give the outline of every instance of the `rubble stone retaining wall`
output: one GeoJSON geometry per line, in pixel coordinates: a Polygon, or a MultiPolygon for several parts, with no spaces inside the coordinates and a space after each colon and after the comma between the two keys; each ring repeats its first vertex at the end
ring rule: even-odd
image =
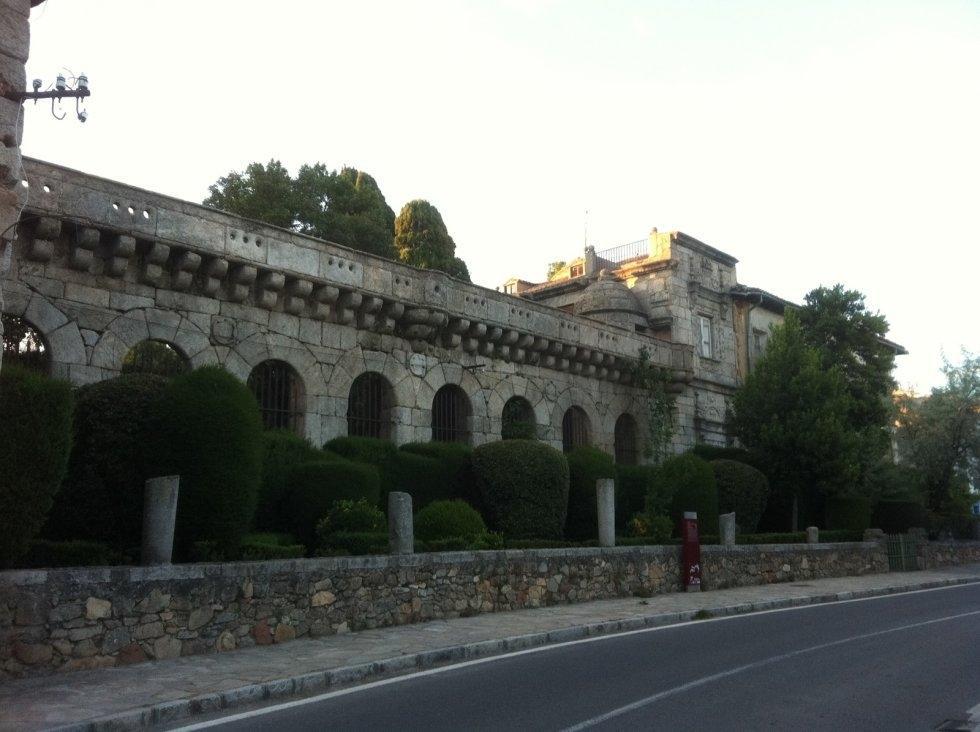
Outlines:
{"type": "Polygon", "coordinates": [[[921,543],[918,548],[919,563],[920,569],[933,569],[946,566],[980,562],[980,541],[950,541],[946,542],[929,542],[921,543]]]}
{"type": "MultiPolygon", "coordinates": [[[[680,590],[680,547],[582,548],[469,552],[144,567],[89,568],[0,572],[0,679],[222,651],[383,626],[557,604],[680,590]]],[[[878,543],[702,547],[703,581],[705,589],[888,571],[886,557],[878,543]]]]}

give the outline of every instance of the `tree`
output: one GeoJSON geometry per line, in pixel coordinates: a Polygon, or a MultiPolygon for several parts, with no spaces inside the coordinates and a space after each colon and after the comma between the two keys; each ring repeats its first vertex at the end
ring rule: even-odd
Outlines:
{"type": "Polygon", "coordinates": [[[733,398],[731,422],[737,436],[746,447],[762,456],[774,493],[780,493],[792,503],[792,529],[798,528],[800,513],[808,521],[819,520],[825,496],[845,493],[851,488],[858,473],[859,440],[848,426],[851,405],[844,379],[836,369],[823,369],[818,351],[806,344],[801,325],[794,311],[788,311],[784,325],[774,328],[765,353],[733,398]]]}
{"type": "Polygon", "coordinates": [[[469,282],[469,274],[465,264],[455,256],[455,244],[437,208],[425,200],[414,200],[404,205],[394,223],[395,231],[394,245],[400,260],[416,267],[439,270],[469,282]]]}
{"type": "Polygon", "coordinates": [[[288,172],[278,160],[271,160],[265,165],[257,162],[249,164],[243,173],[232,171],[209,187],[210,195],[203,201],[204,205],[287,229],[296,228],[297,210],[293,182],[288,172]]]}
{"type": "Polygon", "coordinates": [[[946,361],[943,368],[947,384],[933,390],[929,397],[920,400],[904,394],[899,400],[897,435],[900,460],[921,471],[928,507],[935,513],[946,512],[950,506],[969,485],[980,487],[980,357],[964,351],[962,365],[956,366],[946,361]]]}
{"type": "Polygon", "coordinates": [[[558,273],[562,269],[566,266],[567,262],[563,260],[555,261],[548,264],[547,275],[546,277],[549,282],[554,275],[558,273]]]}

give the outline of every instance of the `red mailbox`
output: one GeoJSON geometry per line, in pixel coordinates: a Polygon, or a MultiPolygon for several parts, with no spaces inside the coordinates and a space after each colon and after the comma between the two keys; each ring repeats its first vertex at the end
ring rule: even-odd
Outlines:
{"type": "Polygon", "coordinates": [[[688,592],[701,590],[701,569],[699,536],[697,516],[697,512],[685,512],[683,515],[681,531],[682,539],[682,567],[684,588],[688,592]]]}

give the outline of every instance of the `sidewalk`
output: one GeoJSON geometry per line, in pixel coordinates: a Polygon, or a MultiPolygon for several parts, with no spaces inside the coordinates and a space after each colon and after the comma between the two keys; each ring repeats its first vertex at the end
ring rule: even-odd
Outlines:
{"type": "Polygon", "coordinates": [[[886,594],[900,591],[980,581],[980,563],[931,571],[884,574],[747,587],[698,593],[674,593],[643,599],[635,597],[485,615],[295,641],[285,644],[108,669],[61,674],[0,684],[0,730],[33,730],[66,727],[77,730],[128,729],[173,722],[222,709],[237,710],[252,703],[307,695],[372,677],[606,633],[689,621],[699,610],[721,615],[886,594]]]}

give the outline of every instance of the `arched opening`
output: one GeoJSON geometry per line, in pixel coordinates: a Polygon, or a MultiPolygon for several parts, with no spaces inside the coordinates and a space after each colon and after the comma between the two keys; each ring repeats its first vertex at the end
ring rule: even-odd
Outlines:
{"type": "Polygon", "coordinates": [[[391,437],[391,418],[390,411],[392,403],[390,383],[378,373],[368,372],[357,377],[352,384],[349,394],[347,418],[349,435],[387,439],[391,437]]]}
{"type": "Polygon", "coordinates": [[[637,444],[637,429],[635,419],[630,415],[624,413],[618,417],[614,430],[614,451],[616,464],[635,465],[639,463],[639,452],[637,444]]]}
{"type": "Polygon", "coordinates": [[[28,321],[22,318],[7,314],[2,314],[3,342],[3,365],[14,364],[23,368],[40,373],[46,374],[50,373],[51,358],[50,351],[40,331],[28,321]]]}
{"type": "Polygon", "coordinates": [[[121,369],[122,374],[138,373],[153,374],[169,378],[190,371],[189,363],[173,344],[154,340],[143,340],[132,347],[124,357],[121,369]]]}
{"type": "Polygon", "coordinates": [[[258,402],[264,426],[268,429],[284,428],[299,433],[301,432],[303,411],[303,389],[301,380],[292,367],[284,361],[276,360],[268,360],[260,363],[252,371],[248,378],[247,384],[254,394],[258,402]]]}
{"type": "Polygon", "coordinates": [[[434,441],[469,443],[469,419],[471,415],[469,400],[461,388],[455,385],[445,385],[437,391],[433,399],[432,412],[432,437],[434,441]]]}
{"type": "Polygon", "coordinates": [[[565,413],[563,417],[562,430],[563,451],[568,452],[577,447],[590,445],[590,427],[588,417],[582,408],[577,406],[572,406],[565,413]]]}
{"type": "Polygon", "coordinates": [[[537,437],[537,426],[533,409],[529,401],[523,397],[513,396],[505,404],[502,411],[502,420],[501,435],[503,439],[533,439],[537,437]]]}

